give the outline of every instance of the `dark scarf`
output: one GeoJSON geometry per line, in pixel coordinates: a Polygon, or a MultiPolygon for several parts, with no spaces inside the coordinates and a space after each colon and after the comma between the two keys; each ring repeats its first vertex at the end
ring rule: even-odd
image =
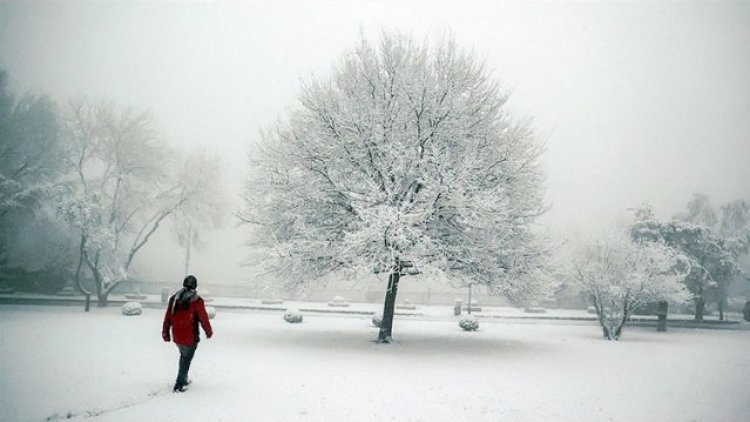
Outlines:
{"type": "Polygon", "coordinates": [[[189,303],[195,300],[197,296],[196,290],[185,288],[181,288],[175,295],[172,312],[173,313],[177,310],[184,309],[188,309],[189,303]]]}

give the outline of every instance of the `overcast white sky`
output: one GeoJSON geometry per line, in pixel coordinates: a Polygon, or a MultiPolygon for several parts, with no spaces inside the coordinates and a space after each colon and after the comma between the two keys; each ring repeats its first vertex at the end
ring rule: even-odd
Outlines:
{"type": "Polygon", "coordinates": [[[0,66],[10,72],[12,89],[18,92],[48,93],[60,102],[83,95],[93,99],[106,99],[155,112],[165,137],[175,146],[214,148],[225,160],[233,181],[239,180],[245,152],[259,131],[294,102],[300,76],[324,75],[338,56],[356,43],[361,30],[370,36],[387,27],[419,36],[449,30],[461,44],[476,51],[514,93],[510,104],[515,115],[533,117],[539,134],[549,142],[546,157],[550,211],[541,221],[555,231],[569,233],[597,230],[628,218],[627,208],[649,201],[661,216],[669,216],[682,208],[695,190],[709,194],[716,204],[750,194],[750,2],[566,2],[324,1],[210,2],[93,2],[17,3],[0,1],[0,66]]]}

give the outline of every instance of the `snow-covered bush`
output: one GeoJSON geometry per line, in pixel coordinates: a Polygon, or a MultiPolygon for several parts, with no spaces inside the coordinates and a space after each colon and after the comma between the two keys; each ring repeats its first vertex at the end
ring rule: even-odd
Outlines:
{"type": "Polygon", "coordinates": [[[207,306],[206,308],[206,312],[209,318],[210,319],[211,319],[215,318],[216,314],[216,308],[211,306],[207,306]]]}
{"type": "Polygon", "coordinates": [[[289,309],[284,313],[283,317],[286,322],[291,323],[301,323],[303,320],[303,316],[301,312],[299,310],[295,309],[289,309]]]}
{"type": "Polygon", "coordinates": [[[380,328],[382,321],[382,314],[378,312],[376,312],[372,314],[371,321],[374,326],[380,328]]]}
{"type": "Polygon", "coordinates": [[[127,302],[122,305],[121,311],[123,315],[129,316],[140,315],[142,312],[142,305],[138,302],[132,302],[127,302]]]}
{"type": "Polygon", "coordinates": [[[635,312],[650,302],[665,300],[680,303],[688,297],[683,280],[686,274],[680,271],[682,267],[679,255],[672,249],[660,243],[633,241],[622,233],[616,233],[610,236],[583,247],[571,261],[572,266],[569,270],[577,284],[590,296],[605,339],[610,340],[618,340],[627,321],[635,312]]]}
{"type": "Polygon", "coordinates": [[[477,318],[471,315],[466,315],[459,319],[459,325],[463,330],[468,331],[475,331],[478,329],[479,325],[477,318]]]}

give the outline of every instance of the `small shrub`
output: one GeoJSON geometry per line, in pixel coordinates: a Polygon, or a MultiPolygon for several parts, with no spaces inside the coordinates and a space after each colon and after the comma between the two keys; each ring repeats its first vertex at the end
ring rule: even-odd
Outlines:
{"type": "Polygon", "coordinates": [[[301,312],[299,310],[295,309],[289,309],[284,313],[283,317],[286,322],[291,323],[301,323],[303,320],[303,316],[301,312]]]}
{"type": "Polygon", "coordinates": [[[479,325],[477,318],[471,315],[467,315],[459,319],[459,325],[463,330],[468,331],[475,331],[478,329],[479,325]]]}
{"type": "Polygon", "coordinates": [[[382,314],[376,312],[372,314],[371,321],[374,326],[380,328],[382,323],[382,314]]]}
{"type": "Polygon", "coordinates": [[[214,319],[216,315],[216,308],[211,306],[207,306],[206,308],[206,312],[209,318],[210,319],[214,319]]]}
{"type": "Polygon", "coordinates": [[[123,315],[130,316],[140,315],[142,312],[142,305],[138,302],[127,302],[122,305],[121,311],[123,315]]]}

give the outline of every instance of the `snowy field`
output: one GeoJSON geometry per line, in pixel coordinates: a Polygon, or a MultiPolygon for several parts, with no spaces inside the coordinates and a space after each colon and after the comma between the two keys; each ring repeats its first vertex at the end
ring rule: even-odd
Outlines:
{"type": "Polygon", "coordinates": [[[115,307],[85,314],[79,308],[0,306],[0,421],[87,420],[116,421],[509,421],[750,421],[750,330],[745,322],[738,329],[708,330],[672,329],[665,334],[628,326],[620,343],[601,341],[599,328],[592,323],[564,323],[483,321],[477,333],[462,332],[454,321],[414,320],[403,316],[394,322],[395,343],[388,345],[373,344],[377,331],[366,316],[307,316],[301,325],[286,324],[278,312],[220,312],[213,321],[215,337],[201,342],[191,369],[192,386],[186,393],[176,394],[169,391],[178,367],[176,346],[160,341],[162,311],[147,308],[140,317],[123,317],[115,307]]]}

